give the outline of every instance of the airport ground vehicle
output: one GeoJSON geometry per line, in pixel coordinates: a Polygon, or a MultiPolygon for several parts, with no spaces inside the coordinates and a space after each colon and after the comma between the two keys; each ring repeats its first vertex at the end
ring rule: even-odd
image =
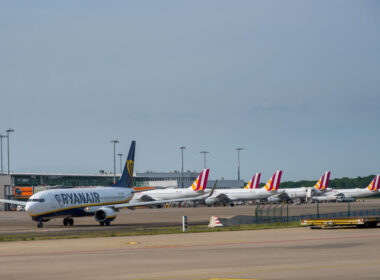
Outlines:
{"type": "Polygon", "coordinates": [[[312,229],[328,228],[335,227],[345,227],[349,226],[366,227],[376,227],[377,225],[380,221],[380,217],[347,217],[345,218],[333,218],[325,219],[321,218],[319,219],[307,219],[301,220],[301,225],[308,226],[312,229]]]}

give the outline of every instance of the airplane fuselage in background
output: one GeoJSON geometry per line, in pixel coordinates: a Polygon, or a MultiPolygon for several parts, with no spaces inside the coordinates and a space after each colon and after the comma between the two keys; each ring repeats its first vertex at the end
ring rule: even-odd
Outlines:
{"type": "Polygon", "coordinates": [[[262,189],[233,189],[215,190],[213,194],[210,198],[216,198],[221,195],[226,195],[231,201],[246,200],[255,200],[264,199],[268,197],[277,193],[277,191],[268,191],[264,188],[260,188],[262,189]]]}
{"type": "Polygon", "coordinates": [[[359,198],[366,197],[374,195],[378,193],[378,191],[372,191],[367,188],[356,188],[354,189],[336,189],[325,193],[321,196],[330,196],[335,195],[342,194],[346,197],[359,198]]]}
{"type": "Polygon", "coordinates": [[[167,189],[153,190],[149,191],[145,191],[138,193],[134,194],[134,195],[131,201],[132,203],[134,202],[145,201],[141,198],[145,197],[143,196],[148,197],[153,200],[167,200],[172,199],[189,198],[196,197],[209,193],[209,191],[200,191],[196,192],[191,189],[187,188],[186,189],[178,188],[169,188],[167,189]]]}

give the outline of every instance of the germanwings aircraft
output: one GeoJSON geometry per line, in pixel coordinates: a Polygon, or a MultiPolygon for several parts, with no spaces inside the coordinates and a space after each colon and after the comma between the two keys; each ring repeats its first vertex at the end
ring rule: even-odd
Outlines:
{"type": "Polygon", "coordinates": [[[206,193],[207,182],[209,173],[209,169],[204,169],[190,187],[186,188],[172,188],[152,190],[135,193],[130,203],[138,202],[149,201],[154,201],[172,199],[176,199],[196,197],[205,195],[206,193]]]}
{"type": "Polygon", "coordinates": [[[150,202],[141,202],[129,203],[134,193],[132,186],[135,148],[135,141],[132,141],[130,149],[122,175],[118,181],[114,185],[106,187],[102,186],[85,188],[61,189],[47,190],[39,192],[31,196],[27,202],[11,200],[0,199],[0,202],[20,205],[24,205],[27,213],[38,223],[38,227],[43,227],[43,223],[55,218],[63,218],[63,224],[72,226],[74,223],[73,217],[93,216],[100,225],[110,225],[110,222],[114,220],[116,216],[116,212],[121,208],[132,208],[137,206],[141,206],[195,200],[196,198],[149,201],[150,202]]]}
{"type": "Polygon", "coordinates": [[[209,197],[205,199],[206,205],[210,206],[216,203],[220,202],[229,203],[232,207],[234,201],[245,200],[252,200],[265,199],[270,196],[276,193],[278,189],[280,182],[282,174],[281,170],[275,172],[273,176],[269,180],[263,188],[258,188],[260,181],[261,173],[256,173],[252,178],[245,188],[241,189],[235,189],[215,190],[213,194],[209,197]]]}
{"type": "MultiPolygon", "coordinates": [[[[268,197],[268,201],[271,202],[278,202],[285,199],[286,200],[290,200],[299,198],[304,199],[306,199],[308,190],[309,189],[311,189],[307,187],[301,187],[297,188],[290,188],[280,189],[278,190],[278,194],[268,197]]],[[[317,182],[312,189],[310,195],[319,195],[327,191],[330,176],[331,172],[327,170],[317,182]]]]}
{"type": "Polygon", "coordinates": [[[379,192],[380,178],[380,174],[379,174],[374,177],[374,178],[369,185],[365,188],[343,189],[337,189],[325,192],[321,196],[317,197],[314,197],[315,200],[319,200],[320,201],[325,200],[323,199],[327,197],[330,199],[334,197],[340,196],[342,195],[345,197],[350,198],[358,198],[371,196],[376,194],[379,192]]]}

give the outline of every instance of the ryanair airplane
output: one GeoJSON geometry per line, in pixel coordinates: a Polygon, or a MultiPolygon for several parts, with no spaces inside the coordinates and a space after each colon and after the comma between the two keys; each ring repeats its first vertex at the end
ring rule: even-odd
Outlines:
{"type": "Polygon", "coordinates": [[[135,149],[135,141],[132,141],[126,163],[121,177],[113,186],[103,186],[84,188],[62,189],[47,190],[39,192],[31,196],[27,202],[11,200],[0,199],[0,202],[20,205],[24,205],[27,212],[37,224],[39,228],[43,228],[43,223],[55,218],[63,218],[63,225],[68,225],[72,226],[74,223],[73,217],[93,216],[98,223],[102,226],[109,226],[116,216],[116,212],[121,208],[131,208],[139,206],[162,204],[166,203],[198,200],[200,198],[186,198],[166,200],[161,200],[131,203],[129,202],[132,198],[134,194],[132,184],[135,149]]]}

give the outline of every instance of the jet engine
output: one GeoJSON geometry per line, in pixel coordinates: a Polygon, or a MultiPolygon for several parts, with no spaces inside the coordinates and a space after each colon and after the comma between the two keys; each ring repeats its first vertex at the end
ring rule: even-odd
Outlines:
{"type": "Polygon", "coordinates": [[[211,206],[218,202],[220,200],[214,197],[209,197],[205,199],[205,203],[207,206],[211,206]]]}
{"type": "Polygon", "coordinates": [[[112,221],[115,218],[116,214],[114,210],[110,208],[106,207],[103,207],[99,209],[95,212],[95,220],[98,222],[112,221]]]}

